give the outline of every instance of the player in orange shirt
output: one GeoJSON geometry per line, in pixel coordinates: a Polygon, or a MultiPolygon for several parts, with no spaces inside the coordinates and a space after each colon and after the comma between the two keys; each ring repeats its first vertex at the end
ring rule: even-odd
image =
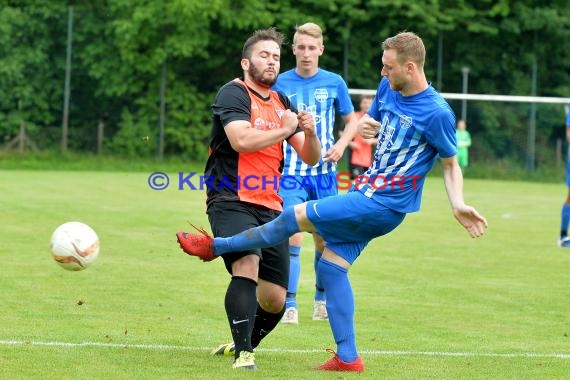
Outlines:
{"type": "MultiPolygon", "coordinates": [[[[278,193],[283,152],[283,141],[286,140],[306,163],[313,165],[321,159],[321,150],[312,115],[302,110],[298,114],[286,96],[271,89],[279,73],[281,46],[285,37],[274,28],[256,31],[244,44],[241,62],[244,79],[234,79],[221,87],[212,106],[213,120],[209,149],[210,153],[204,173],[207,180],[207,214],[214,236],[225,237],[268,222],[279,216],[282,210],[282,201],[278,193]]],[[[234,353],[233,368],[256,369],[253,350],[260,342],[279,322],[283,315],[289,276],[288,242],[286,240],[271,247],[234,252],[224,257],[225,267],[232,277],[226,292],[225,307],[233,342],[214,350],[213,354],[223,354],[234,353]]],[[[190,238],[182,232],[177,235],[179,241],[190,238]]]]}
{"type": "MultiPolygon", "coordinates": [[[[372,145],[376,144],[377,140],[373,138],[371,139],[364,139],[358,134],[356,134],[353,140],[349,144],[350,150],[349,170],[351,179],[364,173],[372,163],[372,145]]],[[[355,112],[358,119],[365,114],[366,114],[372,103],[373,95],[363,95],[360,100],[359,111],[355,112]]]]}

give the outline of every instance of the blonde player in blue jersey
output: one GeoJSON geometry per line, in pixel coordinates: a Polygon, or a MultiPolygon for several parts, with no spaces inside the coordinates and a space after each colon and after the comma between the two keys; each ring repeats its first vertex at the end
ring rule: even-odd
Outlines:
{"type": "Polygon", "coordinates": [[[186,253],[208,261],[229,252],[273,245],[300,231],[318,232],[327,243],[318,265],[318,276],[326,291],[329,322],[337,347],[332,357],[316,368],[322,370],[364,372],[364,364],[357,350],[354,319],[355,311],[354,296],[347,272],[371,239],[389,233],[402,222],[406,214],[419,210],[424,180],[439,156],[442,164],[445,187],[454,217],[467,231],[471,237],[483,236],[488,222],[475,209],[464,202],[462,173],[456,158],[455,116],[447,103],[427,81],[424,72],[425,48],[421,39],[415,33],[403,32],[383,41],[382,78],[368,113],[359,120],[358,127],[363,139],[377,136],[378,142],[373,164],[365,173],[364,180],[356,180],[349,193],[307,202],[287,209],[276,219],[266,224],[227,238],[214,238],[201,234],[187,234],[179,244],[186,253]]]}
{"type": "MultiPolygon", "coordinates": [[[[568,192],[567,197],[562,207],[561,213],[560,236],[558,243],[559,246],[562,247],[570,248],[570,238],[568,235],[568,229],[570,222],[570,150],[567,158],[566,175],[566,184],[568,188],[568,192]]],[[[566,138],[569,145],[570,145],[570,105],[566,105],[566,138]]]]}
{"type": "MultiPolygon", "coordinates": [[[[289,144],[284,143],[284,169],[279,194],[282,198],[284,208],[338,194],[337,184],[337,161],[342,158],[345,149],[357,132],[357,119],[347,86],[341,76],[323,69],[319,67],[319,58],[324,52],[323,36],[321,28],[316,23],[306,23],[296,27],[292,47],[296,60],[296,67],[279,75],[273,89],[285,94],[296,107],[313,115],[321,145],[321,149],[324,154],[320,162],[312,166],[303,162],[289,144]],[[335,143],[334,136],[335,110],[341,115],[346,126],[347,136],[343,136],[335,143]]],[[[282,323],[298,324],[298,311],[296,295],[301,271],[300,255],[303,238],[302,233],[296,233],[289,240],[290,268],[285,310],[282,323]]],[[[317,275],[316,279],[312,320],[327,320],[326,295],[317,275]]],[[[317,264],[322,254],[325,243],[319,235],[314,232],[313,237],[315,250],[314,263],[315,275],[317,270],[317,264]]]]}

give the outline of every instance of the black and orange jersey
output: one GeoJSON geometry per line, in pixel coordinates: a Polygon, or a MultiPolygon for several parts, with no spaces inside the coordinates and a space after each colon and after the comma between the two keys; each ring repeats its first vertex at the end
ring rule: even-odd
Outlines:
{"type": "MultiPolygon", "coordinates": [[[[219,91],[212,106],[213,115],[212,128],[209,146],[210,155],[207,161],[204,174],[204,180],[207,190],[207,205],[221,201],[241,201],[263,206],[270,209],[282,211],[282,200],[278,193],[279,183],[283,162],[283,142],[279,142],[258,151],[242,153],[235,151],[231,145],[224,129],[227,124],[233,121],[242,120],[250,122],[252,128],[265,131],[281,127],[281,116],[286,109],[296,110],[291,104],[288,98],[282,94],[271,90],[269,97],[265,98],[247,86],[242,80],[236,79],[224,85],[219,91]]],[[[299,127],[294,133],[302,132],[299,127]]]]}

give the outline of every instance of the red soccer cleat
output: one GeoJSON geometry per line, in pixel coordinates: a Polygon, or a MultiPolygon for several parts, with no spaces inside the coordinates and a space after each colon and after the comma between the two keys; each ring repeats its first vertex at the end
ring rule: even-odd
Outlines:
{"type": "Polygon", "coordinates": [[[350,362],[346,362],[340,359],[336,353],[331,349],[327,349],[326,351],[334,355],[333,357],[314,369],[325,371],[334,371],[357,372],[364,372],[364,364],[361,357],[357,357],[354,361],[350,362]]]}
{"type": "Polygon", "coordinates": [[[182,250],[189,255],[198,257],[204,261],[211,261],[217,257],[214,256],[213,243],[213,239],[204,229],[193,226],[201,234],[193,234],[181,231],[176,234],[178,242],[182,250]]]}

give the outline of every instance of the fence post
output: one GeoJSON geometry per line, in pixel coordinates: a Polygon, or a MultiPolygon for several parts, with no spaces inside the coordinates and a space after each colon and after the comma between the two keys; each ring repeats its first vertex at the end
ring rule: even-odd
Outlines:
{"type": "Polygon", "coordinates": [[[102,119],[100,119],[98,124],[97,133],[97,154],[101,154],[102,153],[102,149],[104,136],[104,127],[105,125],[102,119]]]}
{"type": "MultiPolygon", "coordinates": [[[[461,68],[462,74],[462,90],[463,94],[467,94],[468,92],[468,78],[470,70],[469,67],[463,67],[461,68]]],[[[461,115],[461,119],[467,121],[467,100],[463,98],[462,102],[461,115]]]]}
{"type": "MultiPolygon", "coordinates": [[[[532,102],[530,106],[529,123],[528,135],[527,148],[527,170],[532,173],[535,169],[535,156],[536,148],[535,144],[536,138],[536,103],[532,102]]],[[[536,58],[534,58],[532,65],[531,90],[531,96],[536,96],[537,78],[537,67],[536,58]]]]}

